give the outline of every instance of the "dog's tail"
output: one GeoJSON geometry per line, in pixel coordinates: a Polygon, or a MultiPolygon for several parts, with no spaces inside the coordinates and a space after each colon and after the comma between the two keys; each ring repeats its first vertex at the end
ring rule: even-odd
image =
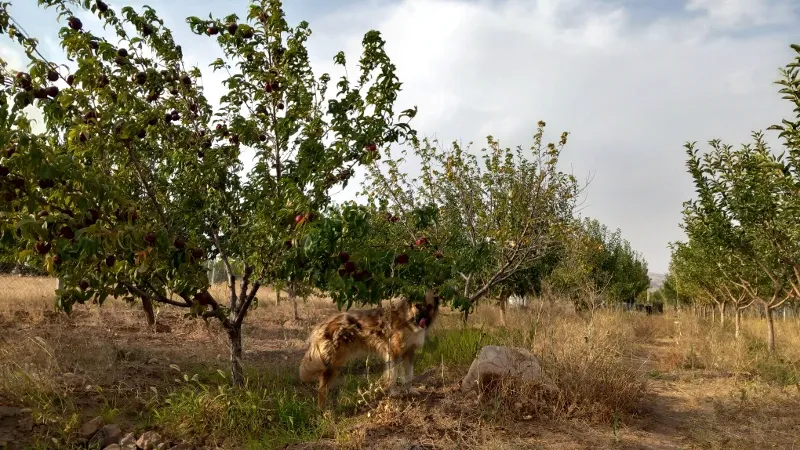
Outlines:
{"type": "Polygon", "coordinates": [[[309,346],[300,364],[299,373],[301,382],[311,382],[316,380],[327,368],[325,353],[330,344],[324,335],[322,327],[313,330],[309,338],[309,346]]]}

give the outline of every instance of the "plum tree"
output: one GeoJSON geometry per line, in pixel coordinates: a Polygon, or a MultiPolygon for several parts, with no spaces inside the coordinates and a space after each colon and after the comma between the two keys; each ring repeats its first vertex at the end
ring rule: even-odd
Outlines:
{"type": "MultiPolygon", "coordinates": [[[[14,103],[4,102],[0,111],[0,147],[15,150],[0,163],[9,170],[2,180],[0,219],[3,235],[19,239],[25,247],[19,258],[36,258],[65,281],[58,295],[58,306],[69,311],[73,304],[91,300],[101,303],[110,296],[187,308],[189,316],[218,319],[229,337],[233,383],[243,384],[241,328],[262,284],[296,278],[302,260],[294,247],[285,244],[303,239],[317,215],[330,203],[330,189],[346,184],[358,166],[378,156],[364,148],[375,141],[387,146],[414,133],[406,122],[417,110],[393,111],[400,84],[379,31],[366,32],[357,80],[339,79],[336,94],[328,95],[329,74],[313,75],[305,45],[311,33],[307,22],[289,27],[279,0],[252,0],[244,21],[234,14],[221,19],[189,17],[186,22],[197,35],[213,35],[226,56],[213,62],[212,68],[228,72],[219,108],[215,112],[204,93],[199,68],[184,65],[182,50],[152,7],[115,9],[62,0],[41,0],[45,8],[55,8],[68,25],[60,29],[61,44],[75,68],[50,63],[36,49],[38,42],[15,26],[5,3],[0,10],[0,30],[18,41],[31,61],[28,73],[13,73],[4,65],[4,76],[15,81],[4,90],[14,103]],[[228,298],[212,296],[204,261],[221,258],[227,270],[228,298]],[[96,14],[120,39],[115,44],[91,33],[70,8],[76,6],[96,14]],[[35,134],[23,109],[30,104],[42,109],[45,131],[35,134]],[[242,149],[253,149],[253,169],[243,174],[242,149]],[[58,92],[50,92],[53,71],[63,80],[58,92]],[[46,96],[35,95],[39,89],[48,89],[46,96]]],[[[347,64],[341,52],[333,59],[339,67],[347,64]]]]}

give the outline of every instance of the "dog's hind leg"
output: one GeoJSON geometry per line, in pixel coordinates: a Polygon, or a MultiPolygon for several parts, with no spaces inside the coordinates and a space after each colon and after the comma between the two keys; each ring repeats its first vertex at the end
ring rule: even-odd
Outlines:
{"type": "Polygon", "coordinates": [[[326,407],[328,393],[331,385],[334,379],[338,373],[338,368],[329,367],[321,373],[319,377],[318,394],[318,406],[320,410],[324,410],[326,407]]]}
{"type": "Polygon", "coordinates": [[[388,357],[385,361],[385,368],[381,378],[381,382],[382,386],[386,389],[391,389],[395,385],[397,377],[396,375],[397,371],[397,366],[396,361],[388,357]]]}

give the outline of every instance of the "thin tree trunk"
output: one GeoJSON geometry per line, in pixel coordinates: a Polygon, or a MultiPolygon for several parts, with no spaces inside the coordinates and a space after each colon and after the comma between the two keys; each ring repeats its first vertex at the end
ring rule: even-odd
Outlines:
{"type": "Polygon", "coordinates": [[[769,306],[765,306],[765,314],[767,322],[768,342],[768,352],[773,353],[775,349],[774,321],[773,320],[773,310],[769,306]]]}
{"type": "Polygon", "coordinates": [[[237,325],[233,322],[227,330],[230,346],[230,356],[232,380],[233,385],[238,386],[244,386],[244,376],[242,362],[242,343],[241,324],[237,325]]]}
{"type": "Polygon", "coordinates": [[[276,291],[275,306],[277,306],[280,304],[280,300],[281,292],[279,288],[276,288],[275,291],[276,291]]]}
{"type": "Polygon", "coordinates": [[[725,312],[727,303],[725,302],[720,302],[719,306],[720,320],[721,327],[724,328],[725,322],[725,312]]]}
{"type": "Polygon", "coordinates": [[[141,297],[142,304],[146,319],[147,325],[149,327],[155,325],[155,317],[153,305],[151,299],[148,297],[141,297]]]}
{"type": "Polygon", "coordinates": [[[713,324],[716,320],[716,309],[712,307],[710,307],[711,311],[711,323],[713,324]]]}
{"type": "Polygon", "coordinates": [[[501,325],[505,327],[507,325],[506,318],[506,312],[508,301],[508,296],[503,295],[499,299],[501,325]]]}
{"type": "Polygon", "coordinates": [[[737,340],[740,338],[741,320],[742,313],[741,309],[737,306],[736,308],[735,306],[735,337],[737,340]]]}
{"type": "Polygon", "coordinates": [[[288,286],[288,297],[292,303],[293,309],[293,316],[295,321],[299,321],[300,317],[298,311],[297,298],[295,288],[293,283],[288,286]]]}
{"type": "Polygon", "coordinates": [[[469,315],[470,314],[469,309],[466,309],[463,314],[462,319],[463,324],[466,325],[468,321],[469,315]]]}

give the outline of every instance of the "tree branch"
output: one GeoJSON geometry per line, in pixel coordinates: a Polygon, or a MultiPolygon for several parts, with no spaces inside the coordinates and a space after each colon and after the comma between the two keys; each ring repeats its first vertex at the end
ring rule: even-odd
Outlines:
{"type": "Polygon", "coordinates": [[[255,281],[252,286],[250,292],[244,299],[236,316],[234,320],[234,325],[239,326],[242,324],[251,304],[255,297],[261,285],[259,281],[255,281]]]}
{"type": "Polygon", "coordinates": [[[225,266],[228,276],[228,281],[231,298],[230,299],[230,308],[235,311],[237,306],[236,281],[234,273],[227,254],[223,248],[217,231],[214,228],[211,232],[215,245],[217,248],[225,266]]]}

